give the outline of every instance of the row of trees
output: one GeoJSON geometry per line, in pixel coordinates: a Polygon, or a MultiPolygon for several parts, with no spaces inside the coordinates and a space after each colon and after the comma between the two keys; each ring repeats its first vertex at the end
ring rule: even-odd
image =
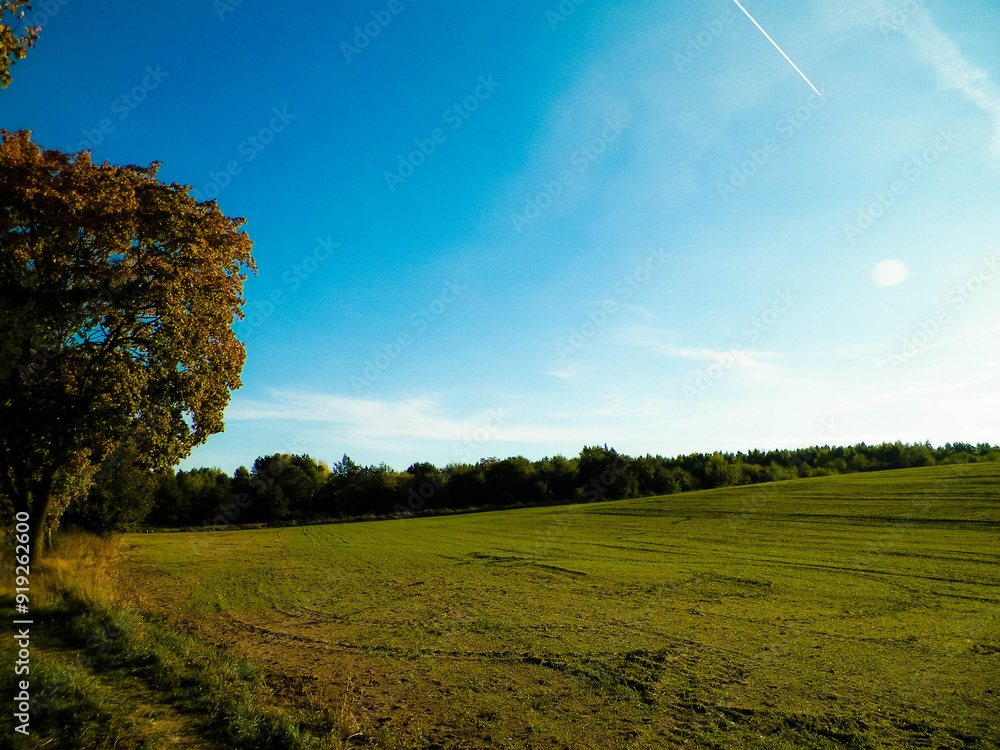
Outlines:
{"type": "Polygon", "coordinates": [[[126,453],[119,456],[116,468],[94,486],[86,502],[70,509],[66,519],[100,533],[135,528],[141,523],[171,527],[227,526],[231,524],[282,523],[353,517],[399,516],[427,512],[620,499],[781,480],[886,469],[1000,460],[1000,447],[957,443],[935,448],[928,444],[895,443],[739,453],[697,453],[670,458],[650,455],[630,457],[605,446],[584,447],[576,458],[557,456],[534,461],[521,457],[484,459],[475,464],[451,464],[441,469],[429,463],[415,463],[402,473],[384,465],[360,466],[346,456],[331,467],[306,455],[276,454],[258,458],[251,468],[241,467],[231,476],[215,468],[155,474],[145,470],[126,453]]]}

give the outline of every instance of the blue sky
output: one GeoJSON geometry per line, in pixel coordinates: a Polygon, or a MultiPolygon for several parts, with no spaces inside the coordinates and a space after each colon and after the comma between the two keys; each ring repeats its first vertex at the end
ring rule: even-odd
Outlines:
{"type": "Polygon", "coordinates": [[[298,4],[283,11],[261,0],[84,3],[80,0],[42,0],[27,17],[43,33],[0,98],[0,127],[30,129],[42,146],[92,150],[94,160],[161,165],[160,178],[192,185],[229,215],[246,217],[260,273],[247,283],[248,317],[235,328],[248,349],[243,388],[232,395],[224,433],[213,436],[182,464],[232,469],[266,453],[289,452],[404,468],[417,459],[444,464],[490,456],[576,454],[583,444],[606,443],[632,455],[891,441],[1000,441],[1000,85],[1000,4],[983,0],[750,0],[742,4],[809,79],[807,84],[732,1],[431,3],[414,0],[298,4]]]}

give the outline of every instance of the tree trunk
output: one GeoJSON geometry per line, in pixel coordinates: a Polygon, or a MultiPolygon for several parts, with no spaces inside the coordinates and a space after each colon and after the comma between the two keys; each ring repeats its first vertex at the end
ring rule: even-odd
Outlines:
{"type": "Polygon", "coordinates": [[[30,563],[34,564],[40,559],[45,548],[45,537],[46,519],[52,504],[52,496],[50,490],[46,489],[32,497],[33,493],[28,492],[29,522],[30,563]]]}

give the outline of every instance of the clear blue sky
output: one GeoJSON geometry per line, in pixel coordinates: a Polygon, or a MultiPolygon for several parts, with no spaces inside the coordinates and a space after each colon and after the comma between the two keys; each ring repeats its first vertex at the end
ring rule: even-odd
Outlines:
{"type": "Polygon", "coordinates": [[[1000,441],[1000,24],[1000,4],[992,0],[747,0],[745,7],[809,80],[805,81],[731,0],[462,3],[413,0],[276,5],[258,0],[103,2],[42,0],[27,17],[43,31],[0,99],[0,127],[29,129],[44,147],[92,148],[95,161],[162,164],[160,178],[192,185],[229,215],[246,217],[260,273],[247,283],[248,319],[236,326],[248,349],[243,388],[232,395],[224,433],[213,436],[182,465],[232,469],[264,453],[288,452],[404,467],[419,459],[442,465],[486,456],[576,454],[583,444],[606,443],[630,454],[731,450],[866,441],[1000,441]]]}

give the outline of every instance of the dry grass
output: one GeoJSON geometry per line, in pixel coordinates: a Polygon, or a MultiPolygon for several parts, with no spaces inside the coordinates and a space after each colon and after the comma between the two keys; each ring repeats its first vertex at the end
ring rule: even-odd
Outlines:
{"type": "Polygon", "coordinates": [[[56,538],[54,546],[32,568],[31,584],[33,605],[40,607],[54,607],[68,594],[90,605],[101,607],[109,607],[121,601],[121,587],[113,563],[117,559],[122,543],[122,536],[100,537],[86,532],[71,530],[61,534],[56,538]]]}

